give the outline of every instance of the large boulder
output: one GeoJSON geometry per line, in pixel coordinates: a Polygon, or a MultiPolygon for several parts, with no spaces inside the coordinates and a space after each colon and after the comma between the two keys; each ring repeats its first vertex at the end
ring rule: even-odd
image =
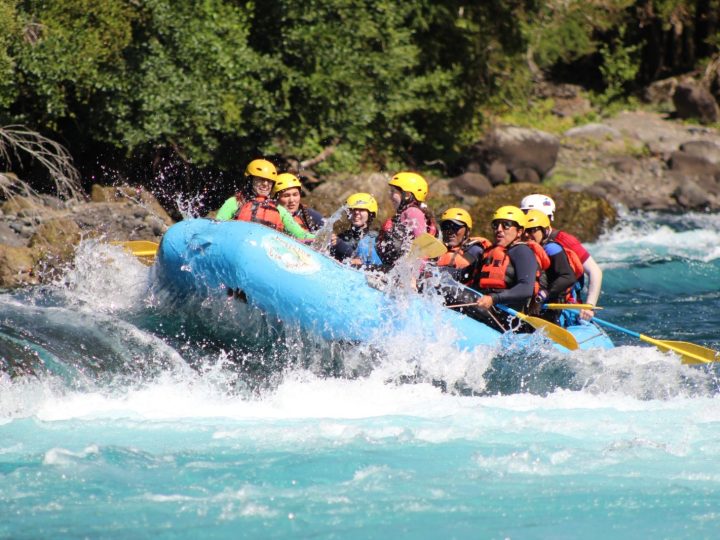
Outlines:
{"type": "Polygon", "coordinates": [[[690,176],[714,176],[720,172],[720,164],[712,162],[704,155],[695,152],[691,153],[683,150],[680,150],[672,153],[668,162],[668,166],[670,170],[690,176]]]}
{"type": "Polygon", "coordinates": [[[174,223],[174,221],[159,203],[153,194],[139,187],[121,186],[116,187],[110,186],[101,186],[96,184],[91,187],[91,201],[99,203],[114,202],[121,203],[125,203],[129,202],[146,208],[149,214],[156,216],[168,227],[174,223]]]}
{"type": "Polygon", "coordinates": [[[701,123],[705,124],[717,122],[719,115],[718,106],[712,94],[705,88],[691,81],[679,83],[673,95],[673,101],[676,111],[678,117],[684,119],[693,118],[697,118],[701,123]]]}
{"type": "Polygon", "coordinates": [[[553,223],[554,228],[565,230],[575,235],[582,241],[593,241],[597,239],[605,227],[611,227],[617,220],[617,213],[611,204],[601,197],[585,192],[576,192],[560,188],[555,188],[524,183],[518,183],[497,187],[477,204],[472,207],[471,214],[475,223],[473,233],[492,238],[492,232],[490,225],[495,210],[501,206],[508,205],[518,206],[524,196],[534,193],[543,193],[553,198],[556,204],[555,219],[553,223]]]}
{"type": "Polygon", "coordinates": [[[688,154],[700,157],[713,164],[720,165],[720,144],[717,142],[709,140],[690,140],[680,145],[679,149],[687,154],[688,154]]]}
{"type": "Polygon", "coordinates": [[[57,262],[66,262],[72,260],[75,250],[81,239],[81,231],[79,226],[72,219],[66,218],[59,218],[46,221],[38,226],[30,240],[29,245],[38,255],[41,259],[52,259],[57,262]]]}
{"type": "Polygon", "coordinates": [[[7,288],[12,288],[20,286],[36,284],[39,282],[37,274],[34,271],[36,260],[34,253],[30,248],[11,246],[0,244],[0,287],[7,288]]]}
{"type": "Polygon", "coordinates": [[[500,126],[491,130],[481,142],[473,146],[469,162],[480,161],[484,172],[488,172],[492,166],[497,167],[501,163],[509,173],[512,181],[519,181],[523,179],[537,181],[544,179],[556,164],[560,145],[559,139],[554,135],[537,130],[513,126],[500,126]]]}
{"type": "Polygon", "coordinates": [[[479,173],[471,173],[467,172],[449,180],[449,192],[462,200],[472,200],[489,193],[492,189],[492,185],[487,177],[479,173]]]}
{"type": "Polygon", "coordinates": [[[706,211],[718,207],[718,198],[709,190],[693,180],[686,179],[685,181],[679,184],[673,194],[681,207],[688,210],[699,210],[706,211]]]}
{"type": "Polygon", "coordinates": [[[167,226],[162,216],[157,216],[151,207],[129,200],[123,200],[116,202],[98,202],[86,204],[74,208],[73,219],[82,230],[84,235],[90,237],[102,237],[112,240],[133,240],[137,239],[159,241],[167,226]]]}

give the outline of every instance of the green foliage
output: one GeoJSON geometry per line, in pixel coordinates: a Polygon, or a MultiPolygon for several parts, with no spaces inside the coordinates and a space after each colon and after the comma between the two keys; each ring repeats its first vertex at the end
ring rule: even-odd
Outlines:
{"type": "Polygon", "coordinates": [[[238,161],[246,161],[254,149],[267,143],[283,119],[270,86],[279,85],[285,74],[283,66],[249,48],[247,41],[251,23],[251,15],[247,10],[220,0],[191,1],[146,0],[138,14],[134,30],[137,39],[125,51],[129,73],[127,89],[116,102],[118,114],[117,131],[111,135],[129,149],[148,148],[156,145],[171,146],[182,157],[193,162],[203,164],[214,162],[227,167],[238,161]],[[227,141],[234,141],[242,156],[229,155],[221,150],[227,141]]]}
{"type": "MultiPolygon", "coordinates": [[[[0,0],[0,118],[4,124],[19,122],[63,141],[73,153],[101,146],[128,158],[128,166],[171,153],[194,165],[234,171],[258,154],[278,153],[307,160],[338,140],[336,152],[318,167],[319,171],[414,167],[438,158],[449,163],[495,119],[561,133],[579,119],[559,119],[552,113],[553,101],[534,98],[533,90],[539,78],[549,78],[555,67],[581,61],[602,89],[594,99],[607,113],[626,101],[655,45],[641,28],[666,28],[668,33],[693,28],[699,4],[685,0],[484,0],[478,3],[459,0],[268,0],[262,2],[215,0],[0,0]]],[[[702,37],[704,47],[720,41],[716,33],[702,37]]],[[[708,7],[717,8],[719,0],[708,0],[708,7]]]]}
{"type": "Polygon", "coordinates": [[[639,65],[635,57],[638,51],[638,45],[624,45],[625,27],[620,27],[618,36],[609,44],[605,43],[600,46],[600,54],[603,60],[600,68],[605,84],[605,91],[599,97],[600,103],[606,105],[625,94],[626,86],[635,79],[639,69],[639,65]]]}
{"type": "Polygon", "coordinates": [[[548,68],[558,62],[569,63],[581,57],[593,54],[598,50],[598,33],[605,31],[622,21],[626,9],[633,4],[633,0],[607,0],[603,2],[589,2],[585,0],[555,0],[541,3],[535,16],[527,22],[523,20],[523,31],[531,45],[531,49],[534,54],[533,58],[540,68],[548,68]]]}
{"type": "Polygon", "coordinates": [[[17,17],[17,13],[12,2],[0,0],[0,27],[4,30],[0,35],[0,111],[10,106],[16,98],[15,73],[15,61],[10,50],[16,41],[20,40],[20,34],[21,26],[17,17]]]}
{"type": "Polygon", "coordinates": [[[103,0],[68,0],[64,2],[27,2],[28,7],[18,13],[23,22],[24,39],[18,41],[15,57],[20,98],[25,106],[22,116],[25,121],[57,131],[60,120],[77,117],[77,108],[90,107],[96,96],[112,94],[121,90],[123,83],[123,51],[132,39],[133,9],[123,2],[107,2],[103,0]]]}
{"type": "Polygon", "coordinates": [[[349,160],[384,167],[392,157],[428,140],[423,121],[448,111],[451,101],[462,98],[453,84],[460,66],[423,66],[420,61],[420,48],[413,36],[411,3],[363,0],[278,0],[263,4],[264,17],[260,14],[255,24],[277,38],[264,43],[266,50],[288,69],[288,74],[282,88],[285,123],[275,142],[275,147],[284,153],[308,155],[333,138],[341,139],[340,149],[326,165],[349,160]]]}
{"type": "Polygon", "coordinates": [[[575,125],[574,119],[570,117],[560,117],[552,112],[555,104],[554,99],[546,99],[530,103],[529,107],[516,107],[498,117],[499,123],[515,125],[523,127],[530,127],[555,134],[560,134],[569,129],[575,125]]]}

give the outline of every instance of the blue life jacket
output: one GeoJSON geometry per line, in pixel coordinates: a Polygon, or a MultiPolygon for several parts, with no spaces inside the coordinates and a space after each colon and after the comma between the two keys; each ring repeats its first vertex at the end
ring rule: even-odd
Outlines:
{"type": "Polygon", "coordinates": [[[354,256],[361,260],[363,265],[381,265],[382,261],[377,252],[376,247],[376,243],[378,232],[372,231],[365,234],[359,241],[354,256]]]}

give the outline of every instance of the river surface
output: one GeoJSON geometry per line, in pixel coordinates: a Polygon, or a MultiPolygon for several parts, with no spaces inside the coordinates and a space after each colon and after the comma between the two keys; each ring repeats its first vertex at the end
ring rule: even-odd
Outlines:
{"type": "MultiPolygon", "coordinates": [[[[249,327],[235,316],[231,297],[226,305],[177,303],[150,289],[151,270],[116,249],[88,242],[79,247],[75,265],[51,284],[20,291],[0,291],[0,538],[154,538],[496,538],[500,539],[591,538],[719,538],[720,528],[720,363],[691,366],[628,335],[612,333],[617,349],[563,354],[552,349],[524,354],[493,349],[459,352],[449,343],[428,343],[412,335],[373,347],[322,343],[288,329],[280,339],[269,326],[249,327]]],[[[605,271],[602,318],[652,337],[684,341],[720,349],[720,215],[631,214],[589,248],[605,271]]]]}

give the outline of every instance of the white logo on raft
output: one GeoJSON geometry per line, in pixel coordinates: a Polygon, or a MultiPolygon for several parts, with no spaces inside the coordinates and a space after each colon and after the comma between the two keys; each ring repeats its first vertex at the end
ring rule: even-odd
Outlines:
{"type": "Polygon", "coordinates": [[[306,252],[298,245],[294,241],[277,236],[272,235],[268,235],[262,238],[262,245],[270,259],[274,261],[277,265],[291,273],[302,274],[310,274],[318,272],[322,268],[320,264],[313,255],[306,252]]]}

